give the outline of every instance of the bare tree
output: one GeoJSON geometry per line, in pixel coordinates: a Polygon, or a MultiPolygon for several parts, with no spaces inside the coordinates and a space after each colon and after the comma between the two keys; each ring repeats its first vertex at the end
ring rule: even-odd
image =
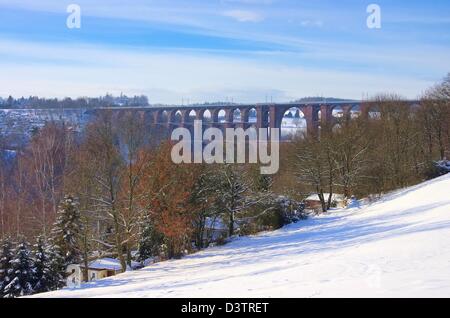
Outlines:
{"type": "Polygon", "coordinates": [[[370,136],[368,135],[367,122],[361,118],[350,120],[344,120],[338,129],[333,132],[334,136],[330,146],[337,176],[336,177],[335,184],[342,189],[345,197],[349,199],[359,182],[364,178],[369,161],[367,156],[370,145],[370,136]]]}
{"type": "Polygon", "coordinates": [[[430,153],[432,153],[433,146],[436,145],[438,149],[441,160],[448,156],[450,149],[450,73],[444,80],[443,82],[429,90],[426,93],[423,97],[421,102],[422,110],[421,114],[423,119],[424,127],[428,136],[428,148],[430,153]]]}
{"type": "Polygon", "coordinates": [[[124,231],[124,237],[122,243],[126,251],[127,259],[127,263],[130,267],[132,262],[131,250],[136,241],[136,237],[139,232],[138,227],[141,214],[137,204],[137,189],[139,181],[142,175],[142,171],[148,163],[150,155],[148,151],[141,151],[144,147],[146,143],[145,123],[143,118],[139,116],[136,112],[127,112],[119,121],[120,135],[119,133],[122,148],[125,153],[126,160],[123,168],[122,185],[119,195],[120,216],[124,231]]]}
{"type": "Polygon", "coordinates": [[[122,171],[124,163],[118,145],[117,135],[114,126],[113,117],[111,112],[102,112],[99,118],[87,128],[86,139],[82,147],[86,154],[88,174],[92,177],[95,184],[91,199],[93,202],[93,207],[98,213],[99,217],[102,217],[104,221],[109,220],[112,224],[115,251],[121,263],[122,271],[126,271],[127,266],[124,254],[123,236],[124,230],[120,212],[120,208],[118,199],[120,190],[122,171]]]}
{"type": "Polygon", "coordinates": [[[55,123],[50,123],[45,126],[33,137],[22,158],[24,163],[27,176],[26,182],[27,182],[28,199],[32,201],[36,213],[30,216],[40,225],[40,231],[45,237],[48,233],[48,228],[53,222],[55,218],[59,202],[62,196],[64,170],[66,166],[66,148],[70,147],[71,139],[64,125],[59,125],[55,123]]]}
{"type": "Polygon", "coordinates": [[[326,212],[329,208],[333,192],[333,172],[330,142],[327,139],[329,134],[322,134],[320,139],[315,135],[311,135],[303,137],[298,137],[292,144],[294,148],[292,155],[292,163],[293,171],[297,177],[299,182],[309,185],[312,190],[318,195],[322,207],[322,211],[326,212]],[[325,198],[326,191],[329,191],[329,197],[325,198]]]}
{"type": "MultiPolygon", "coordinates": [[[[234,236],[236,223],[242,220],[245,213],[248,209],[261,203],[265,200],[265,195],[259,196],[252,191],[252,183],[245,169],[245,166],[230,164],[216,166],[214,173],[216,177],[216,190],[217,204],[219,209],[222,209],[225,216],[228,220],[228,236],[234,236]]],[[[261,214],[267,212],[262,210],[261,214]]]]}

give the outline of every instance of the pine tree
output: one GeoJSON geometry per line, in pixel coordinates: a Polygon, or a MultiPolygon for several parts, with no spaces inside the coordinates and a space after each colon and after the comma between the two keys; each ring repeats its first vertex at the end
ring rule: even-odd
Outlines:
{"type": "Polygon", "coordinates": [[[78,263],[81,261],[80,240],[82,233],[82,224],[78,204],[72,196],[66,196],[61,204],[57,214],[57,218],[53,230],[53,237],[54,243],[64,259],[64,262],[66,266],[70,264],[78,263]]]}
{"type": "Polygon", "coordinates": [[[34,266],[29,247],[26,241],[22,240],[18,245],[15,251],[15,255],[11,263],[12,266],[11,271],[11,282],[6,286],[4,290],[5,298],[11,298],[23,296],[32,294],[33,290],[34,266]]]}
{"type": "Polygon", "coordinates": [[[7,285],[11,282],[12,266],[11,262],[14,256],[12,250],[12,244],[9,238],[3,240],[0,253],[0,298],[4,298],[4,291],[7,285]]]}
{"type": "Polygon", "coordinates": [[[34,292],[39,293],[46,292],[52,290],[51,284],[53,279],[52,275],[52,271],[50,267],[50,257],[48,247],[48,245],[43,237],[39,236],[35,245],[33,253],[34,255],[34,269],[35,267],[33,287],[34,292]]]}
{"type": "Polygon", "coordinates": [[[163,238],[161,234],[157,232],[153,223],[148,215],[143,217],[139,239],[138,250],[139,258],[138,256],[138,261],[143,262],[153,256],[158,255],[160,251],[160,247],[163,242],[163,238]]]}
{"type": "Polygon", "coordinates": [[[49,271],[50,269],[50,275],[51,280],[49,282],[49,286],[50,290],[55,290],[60,289],[66,286],[66,276],[67,278],[65,260],[58,246],[52,243],[51,239],[47,247],[47,253],[49,261],[48,266],[49,271]]]}

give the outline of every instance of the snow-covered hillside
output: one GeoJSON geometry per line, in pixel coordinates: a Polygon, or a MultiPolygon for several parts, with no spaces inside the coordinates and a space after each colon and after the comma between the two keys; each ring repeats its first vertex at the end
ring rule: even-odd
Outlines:
{"type": "Polygon", "coordinates": [[[336,212],[292,225],[277,231],[239,239],[225,246],[210,249],[178,260],[163,262],[143,269],[85,285],[79,289],[68,289],[34,296],[57,297],[346,297],[400,297],[450,297],[450,174],[435,180],[385,196],[381,201],[370,205],[336,212]]]}

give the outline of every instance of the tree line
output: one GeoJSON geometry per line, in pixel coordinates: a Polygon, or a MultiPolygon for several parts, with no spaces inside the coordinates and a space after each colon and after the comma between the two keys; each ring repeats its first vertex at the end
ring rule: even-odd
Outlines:
{"type": "Polygon", "coordinates": [[[5,99],[0,98],[0,107],[10,109],[50,109],[73,108],[73,109],[80,108],[82,109],[97,108],[119,106],[148,106],[149,104],[148,97],[144,95],[137,96],[137,95],[130,97],[122,94],[119,96],[115,96],[108,94],[104,96],[98,97],[81,97],[75,99],[68,97],[62,99],[52,98],[41,98],[34,96],[15,98],[12,95],[5,99]]]}

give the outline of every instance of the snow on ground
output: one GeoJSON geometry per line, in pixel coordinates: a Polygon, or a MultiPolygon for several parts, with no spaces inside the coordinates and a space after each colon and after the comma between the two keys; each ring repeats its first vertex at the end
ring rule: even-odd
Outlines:
{"type": "Polygon", "coordinates": [[[47,297],[247,297],[450,297],[450,174],[420,185],[388,195],[378,202],[351,209],[338,211],[288,226],[280,230],[251,237],[241,238],[225,246],[212,248],[182,259],[158,263],[138,271],[129,272],[110,278],[87,284],[78,289],[68,289],[36,296],[47,297]]]}

